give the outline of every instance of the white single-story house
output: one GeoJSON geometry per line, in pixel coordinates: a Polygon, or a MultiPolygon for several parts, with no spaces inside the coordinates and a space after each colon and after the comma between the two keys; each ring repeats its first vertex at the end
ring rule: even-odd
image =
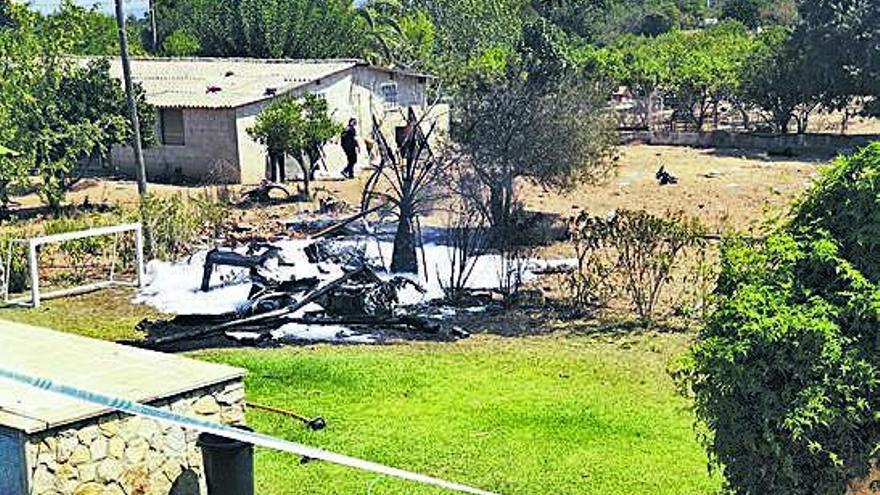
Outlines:
{"type": "MultiPolygon", "coordinates": [[[[144,151],[148,179],[152,181],[188,180],[203,183],[229,183],[256,184],[267,178],[268,156],[265,148],[248,137],[247,129],[254,125],[257,115],[275,99],[313,93],[326,97],[333,116],[343,125],[351,118],[358,119],[358,136],[361,140],[371,134],[373,115],[392,137],[394,127],[402,124],[407,109],[425,110],[429,104],[426,93],[430,75],[373,66],[361,60],[280,60],[229,58],[135,58],[131,61],[133,81],[143,86],[147,101],[156,108],[156,144],[144,151]]],[[[134,174],[133,151],[128,147],[117,146],[111,151],[110,164],[124,173],[134,174]]],[[[327,172],[336,176],[344,168],[345,158],[337,140],[325,147],[327,172]]],[[[448,109],[434,106],[433,111],[441,134],[448,129],[448,109]]],[[[111,63],[111,76],[122,79],[121,62],[115,58],[111,63]]],[[[299,176],[295,162],[288,159],[288,176],[299,176]]],[[[361,145],[360,167],[367,164],[366,147],[361,145]]]]}

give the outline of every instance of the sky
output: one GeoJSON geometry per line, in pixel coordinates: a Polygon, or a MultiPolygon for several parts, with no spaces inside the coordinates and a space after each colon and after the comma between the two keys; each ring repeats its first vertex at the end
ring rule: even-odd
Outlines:
{"type": "MultiPolygon", "coordinates": [[[[125,9],[127,14],[142,17],[148,8],[148,0],[124,0],[125,9]]],[[[62,0],[30,0],[28,3],[36,10],[45,13],[51,12],[57,9],[62,0]]],[[[73,0],[79,5],[89,7],[96,5],[103,11],[109,13],[113,13],[115,8],[114,4],[114,0],[73,0]]],[[[355,0],[355,5],[362,5],[366,0],[355,0]]]]}
{"type": "MultiPolygon", "coordinates": [[[[141,17],[147,10],[148,0],[124,0],[126,14],[141,17]]],[[[114,12],[115,7],[114,0],[73,0],[77,4],[86,7],[97,6],[103,11],[109,14],[114,12]]],[[[43,13],[51,12],[57,9],[62,0],[31,0],[26,2],[33,8],[43,13]]]]}

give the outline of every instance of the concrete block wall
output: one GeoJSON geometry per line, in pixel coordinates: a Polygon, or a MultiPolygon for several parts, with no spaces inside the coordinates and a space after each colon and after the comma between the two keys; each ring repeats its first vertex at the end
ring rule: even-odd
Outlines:
{"type": "MultiPolygon", "coordinates": [[[[28,436],[25,445],[25,460],[28,472],[29,495],[206,495],[201,452],[196,443],[198,433],[143,418],[112,413],[73,425],[28,436]]],[[[240,379],[156,402],[151,405],[186,415],[200,417],[228,424],[244,424],[244,387],[240,379]]]]}
{"type": "MultiPolygon", "coordinates": [[[[224,183],[241,183],[238,146],[239,142],[236,121],[236,111],[232,109],[188,109],[183,109],[185,145],[164,145],[159,142],[153,146],[144,150],[144,157],[148,179],[156,181],[167,181],[176,180],[180,177],[197,182],[224,183]]],[[[111,150],[111,164],[127,175],[134,175],[134,158],[132,148],[116,146],[111,150]]],[[[157,141],[161,140],[157,123],[157,141]]]]}

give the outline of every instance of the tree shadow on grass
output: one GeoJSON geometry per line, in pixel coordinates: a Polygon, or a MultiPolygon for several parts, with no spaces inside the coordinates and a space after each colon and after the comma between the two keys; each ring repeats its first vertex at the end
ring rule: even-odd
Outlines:
{"type": "Polygon", "coordinates": [[[0,220],[7,221],[17,220],[19,221],[32,220],[44,217],[51,217],[74,216],[81,213],[106,213],[113,210],[115,206],[105,203],[84,203],[80,204],[70,204],[64,205],[58,210],[54,210],[48,206],[44,205],[32,206],[16,206],[4,211],[0,211],[0,220]]]}
{"type": "Polygon", "coordinates": [[[627,336],[645,333],[681,333],[689,331],[690,327],[680,322],[666,320],[657,322],[648,327],[633,319],[613,318],[591,318],[559,322],[559,330],[564,331],[572,335],[585,336],[627,336]]]}

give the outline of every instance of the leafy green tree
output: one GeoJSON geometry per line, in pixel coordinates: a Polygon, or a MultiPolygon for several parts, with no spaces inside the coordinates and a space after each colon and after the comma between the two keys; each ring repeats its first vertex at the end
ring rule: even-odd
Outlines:
{"type": "Polygon", "coordinates": [[[784,493],[838,494],[847,491],[847,483],[864,477],[880,443],[880,421],[876,412],[880,406],[880,357],[876,329],[880,321],[880,267],[877,260],[878,198],[875,192],[880,185],[880,144],[875,143],[851,158],[839,158],[795,208],[792,220],[762,241],[731,239],[723,246],[717,292],[717,309],[710,315],[688,357],[680,364],[680,383],[693,393],[696,414],[705,432],[703,439],[713,464],[723,473],[730,492],[739,494],[784,493]]]}
{"type": "MultiPolygon", "coordinates": [[[[18,183],[27,177],[27,164],[18,152],[0,145],[0,210],[6,211],[11,201],[11,189],[18,183]]],[[[4,121],[0,119],[0,126],[4,121]]]]}
{"type": "MultiPolygon", "coordinates": [[[[132,135],[127,118],[126,104],[121,83],[110,78],[108,61],[97,58],[87,63],[67,57],[80,42],[89,25],[78,17],[81,11],[45,18],[14,5],[9,11],[12,22],[0,30],[0,55],[6,76],[0,79],[0,121],[7,123],[0,134],[5,144],[22,154],[13,164],[7,161],[0,171],[0,182],[7,185],[24,178],[10,176],[31,168],[42,179],[38,191],[53,209],[59,208],[67,191],[76,181],[75,169],[80,162],[89,158],[106,156],[111,146],[128,142],[132,135]]],[[[141,131],[146,145],[151,143],[154,114],[139,90],[138,101],[144,127],[141,131]]]]}
{"type": "Polygon", "coordinates": [[[454,92],[459,83],[485,68],[496,69],[508,63],[515,48],[521,39],[523,21],[526,4],[524,0],[404,0],[404,12],[423,12],[430,18],[434,33],[434,52],[430,62],[424,64],[427,69],[443,76],[449,90],[454,92]]]}
{"type": "Polygon", "coordinates": [[[401,46],[397,47],[399,51],[398,59],[402,65],[412,68],[423,68],[430,69],[434,55],[433,55],[437,41],[437,33],[434,25],[426,11],[420,9],[405,13],[399,20],[402,38],[401,46]]]}
{"type": "Polygon", "coordinates": [[[626,32],[633,34],[651,37],[655,37],[681,27],[682,24],[681,13],[675,5],[666,3],[646,9],[631,16],[627,21],[626,32]]]}
{"type": "Polygon", "coordinates": [[[155,6],[157,10],[158,31],[160,47],[166,38],[181,30],[195,34],[198,38],[201,49],[198,55],[225,57],[249,55],[247,51],[241,12],[241,0],[157,0],[155,6]]]}
{"type": "Polygon", "coordinates": [[[162,50],[165,55],[174,57],[189,56],[193,56],[198,55],[201,50],[201,44],[198,37],[185,29],[179,29],[170,34],[162,43],[162,50]]]}
{"type": "Polygon", "coordinates": [[[536,15],[550,22],[567,34],[581,39],[587,42],[595,42],[602,38],[607,29],[607,24],[612,11],[618,3],[614,0],[561,0],[550,2],[539,0],[531,0],[530,5],[536,15]]]}
{"type": "MultiPolygon", "coordinates": [[[[33,99],[21,108],[17,118],[24,124],[19,146],[28,146],[34,161],[34,165],[42,180],[39,191],[46,203],[55,210],[59,209],[68,191],[79,180],[75,170],[81,161],[107,155],[112,146],[129,143],[133,135],[127,115],[126,103],[121,83],[109,77],[109,62],[105,59],[96,59],[83,66],[67,60],[60,61],[50,71],[39,86],[34,88],[33,99]]],[[[155,113],[145,101],[143,91],[138,87],[137,101],[142,121],[142,145],[152,145],[155,113]]]]}
{"type": "Polygon", "coordinates": [[[454,106],[456,117],[453,137],[466,165],[460,173],[468,179],[461,181],[468,189],[458,192],[475,203],[494,230],[496,242],[518,238],[516,213],[521,206],[516,193],[518,180],[528,179],[548,187],[566,189],[583,180],[600,176],[608,170],[614,141],[613,126],[605,107],[604,95],[595,90],[595,85],[574,75],[549,80],[524,77],[518,67],[511,67],[503,77],[481,77],[474,80],[457,96],[454,106]]]}
{"type": "Polygon", "coordinates": [[[788,133],[792,120],[795,120],[798,134],[806,132],[810,115],[821,103],[823,98],[821,90],[810,66],[812,62],[807,58],[807,54],[794,42],[787,28],[777,27],[762,34],[756,48],[742,68],[742,84],[739,90],[739,95],[745,103],[760,110],[762,118],[778,133],[788,133]]]}
{"type": "Polygon", "coordinates": [[[669,33],[669,49],[671,56],[670,82],[668,89],[674,98],[679,116],[692,124],[698,129],[702,129],[710,115],[717,115],[717,106],[728,97],[735,93],[740,82],[741,68],[751,52],[752,40],[741,23],[728,21],[709,30],[692,33],[669,33]]]}
{"type": "Polygon", "coordinates": [[[160,37],[161,41],[181,30],[191,33],[198,37],[201,55],[226,57],[237,56],[275,58],[348,58],[361,54],[365,38],[365,27],[352,0],[178,0],[172,1],[159,1],[160,37]]]}
{"type": "Polygon", "coordinates": [[[718,105],[736,95],[741,82],[742,67],[749,58],[754,45],[754,39],[739,22],[723,22],[706,31],[673,31],[653,38],[630,36],[621,38],[614,45],[597,51],[590,60],[599,75],[608,81],[626,86],[632,90],[640,102],[642,118],[647,126],[655,99],[661,94],[665,95],[676,112],[675,118],[685,121],[701,130],[710,116],[717,115],[718,105]]]}
{"type": "Polygon", "coordinates": [[[802,0],[799,4],[799,12],[802,20],[794,35],[796,41],[805,51],[812,77],[823,89],[825,105],[831,108],[845,108],[854,96],[871,96],[876,105],[869,106],[868,110],[880,114],[880,105],[876,104],[880,91],[880,29],[880,3],[872,0],[802,0]]]}
{"type": "Polygon", "coordinates": [[[770,25],[781,26],[790,28],[794,28],[799,21],[798,6],[797,7],[798,0],[773,0],[763,7],[761,14],[765,25],[770,25]]]}
{"type": "Polygon", "coordinates": [[[670,84],[671,53],[670,44],[644,37],[624,36],[613,46],[599,50],[592,55],[591,62],[596,73],[613,87],[621,85],[630,89],[638,103],[638,112],[643,126],[647,128],[653,121],[653,108],[662,88],[670,84]]]}
{"type": "MultiPolygon", "coordinates": [[[[40,19],[37,29],[52,33],[60,29],[67,30],[66,36],[72,36],[67,54],[82,55],[118,56],[119,52],[117,25],[115,18],[100,11],[97,6],[85,7],[78,5],[72,0],[63,0],[58,10],[40,19]]],[[[145,55],[146,51],[141,41],[141,36],[133,30],[138,28],[134,23],[129,29],[129,50],[132,55],[145,55]]]]}
{"type": "Polygon", "coordinates": [[[312,177],[314,160],[320,148],[342,131],[342,127],[332,119],[325,99],[308,93],[301,99],[284,98],[272,103],[258,115],[255,125],[247,130],[248,134],[259,143],[267,148],[271,167],[275,169],[284,167],[285,156],[291,156],[300,167],[303,178],[303,195],[306,200],[310,200],[310,182],[312,177]]]}
{"type": "Polygon", "coordinates": [[[726,19],[737,20],[751,29],[754,29],[760,26],[762,22],[762,10],[766,2],[763,0],[726,0],[722,6],[721,18],[726,19]]]}
{"type": "Polygon", "coordinates": [[[396,0],[372,0],[362,7],[358,11],[367,26],[366,34],[368,41],[363,55],[369,62],[379,65],[393,65],[399,60],[400,49],[404,39],[403,30],[398,21],[402,16],[402,5],[396,0]]]}

